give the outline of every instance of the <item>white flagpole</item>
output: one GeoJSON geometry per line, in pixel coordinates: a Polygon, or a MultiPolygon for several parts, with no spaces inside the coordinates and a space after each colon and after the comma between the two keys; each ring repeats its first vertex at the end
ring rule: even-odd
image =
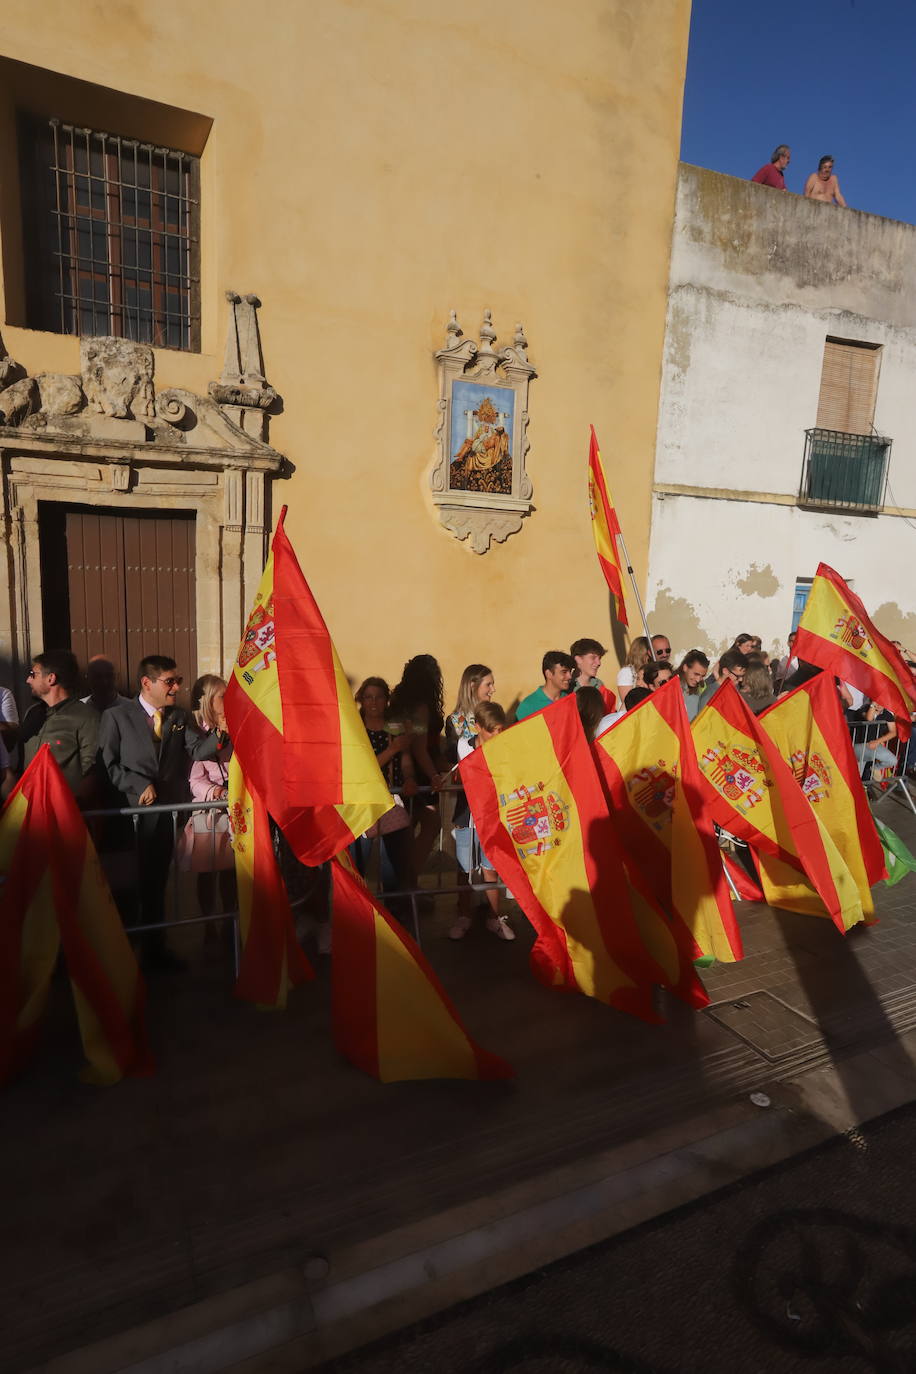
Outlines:
{"type": "Polygon", "coordinates": [[[622,532],[618,532],[617,536],[631,582],[639,613],[650,648],[653,660],[657,657],[653,647],[648,623],[639,592],[633,568],[630,562],[626,544],[622,532]]]}

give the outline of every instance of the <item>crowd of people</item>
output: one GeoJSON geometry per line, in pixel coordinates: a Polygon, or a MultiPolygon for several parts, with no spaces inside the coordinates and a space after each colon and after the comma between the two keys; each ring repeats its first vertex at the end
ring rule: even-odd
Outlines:
{"type": "MultiPolygon", "coordinates": [[[[145,965],[163,969],[183,966],[164,941],[164,903],[170,863],[197,874],[198,899],[204,916],[230,911],[235,904],[233,859],[226,810],[202,805],[226,800],[231,747],[223,707],[226,682],[216,674],[204,674],[192,685],[190,713],[175,703],[184,682],[172,657],[148,654],[137,667],[136,696],[118,693],[114,665],[102,655],[89,660],[83,678],[71,651],[47,651],[33,657],[28,679],[35,701],[20,723],[12,692],[0,687],[0,790],[4,796],[46,742],[81,808],[109,813],[92,824],[102,853],[132,847],[138,866],[116,896],[126,923],[153,927],[142,937],[145,965]],[[177,831],[171,807],[201,803],[177,831]],[[115,814],[119,808],[136,808],[127,824],[115,814]]],[[[405,914],[403,894],[418,889],[420,876],[442,829],[441,792],[454,794],[451,828],[458,871],[457,913],[448,935],[463,939],[479,916],[496,939],[516,938],[501,905],[496,871],[479,849],[467,801],[454,776],[460,759],[507,728],[574,692],[584,731],[593,739],[674,677],[679,681],[688,720],[692,721],[730,680],[755,716],[819,670],[795,657],[793,633],[784,657],[771,661],[758,636],[742,632],[714,663],[702,649],[690,649],[675,668],[667,634],[634,637],[611,690],[598,675],[607,650],[597,639],[582,637],[565,650],[550,650],[541,658],[541,683],[509,710],[496,703],[493,669],[477,662],[462,672],[452,712],[446,712],[442,671],[435,657],[423,653],[408,660],[394,689],[378,675],[364,679],[354,695],[369,741],[395,800],[393,808],[351,848],[355,864],[365,874],[377,840],[380,882],[395,915],[405,914]],[[476,888],[481,898],[475,912],[471,896],[476,888]]],[[[849,683],[835,682],[851,727],[859,737],[860,768],[865,781],[916,764],[912,741],[902,759],[894,719],[849,683]]],[[[289,886],[290,858],[278,833],[275,845],[289,886]]],[[[916,660],[897,644],[915,675],[916,660]]]]}
{"type": "MultiPolygon", "coordinates": [[[[136,855],[136,869],[111,863],[111,871],[124,877],[112,884],[125,925],[153,926],[141,940],[146,967],[165,970],[184,966],[167,945],[164,930],[166,886],[176,844],[176,830],[170,806],[192,801],[204,803],[227,798],[227,766],[232,753],[223,712],[224,680],[210,673],[199,678],[192,687],[190,713],[175,704],[184,681],[173,658],[148,654],[137,667],[137,695],[126,698],[117,691],[115,666],[102,655],[90,659],[83,679],[74,653],[53,649],[33,656],[27,679],[35,700],[20,722],[12,693],[6,690],[0,701],[3,717],[0,733],[0,769],[5,793],[46,743],[82,810],[138,809],[134,819],[111,816],[92,822],[95,841],[104,858],[122,852],[136,855]],[[80,696],[81,681],[90,689],[80,696]]],[[[198,895],[204,915],[231,910],[235,902],[227,817],[220,811],[204,810],[191,815],[177,836],[177,863],[198,874],[198,895]]]]}

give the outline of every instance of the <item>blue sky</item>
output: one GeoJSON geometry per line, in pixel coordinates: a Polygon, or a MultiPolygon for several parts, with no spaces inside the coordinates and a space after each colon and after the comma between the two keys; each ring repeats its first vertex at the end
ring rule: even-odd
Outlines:
{"type": "Polygon", "coordinates": [[[800,193],[822,154],[833,154],[842,193],[851,207],[916,224],[916,176],[912,160],[916,120],[916,4],[911,0],[706,0],[693,0],[681,153],[682,160],[736,176],[751,177],[781,141],[792,146],[792,160],[786,175],[788,189],[800,193]]]}

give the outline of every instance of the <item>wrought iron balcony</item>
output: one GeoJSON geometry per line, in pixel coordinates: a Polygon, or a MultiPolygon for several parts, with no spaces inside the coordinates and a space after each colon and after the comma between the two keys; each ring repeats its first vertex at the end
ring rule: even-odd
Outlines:
{"type": "Polygon", "coordinates": [[[891,439],[882,436],[854,434],[818,428],[805,430],[806,438],[803,469],[798,499],[799,506],[817,509],[839,509],[853,512],[877,514],[883,506],[891,439]]]}

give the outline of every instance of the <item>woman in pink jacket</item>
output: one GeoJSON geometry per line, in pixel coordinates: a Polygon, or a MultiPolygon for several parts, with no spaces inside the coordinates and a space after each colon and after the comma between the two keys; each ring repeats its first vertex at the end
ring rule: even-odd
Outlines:
{"type": "MultiPolygon", "coordinates": [[[[180,867],[197,873],[198,900],[202,915],[212,915],[234,910],[237,904],[234,867],[227,812],[214,808],[192,813],[185,830],[179,853],[180,867]]],[[[191,704],[198,727],[204,734],[216,730],[225,734],[226,726],[223,705],[226,682],[218,675],[206,674],[192,687],[191,704]]],[[[222,801],[228,797],[228,756],[221,761],[211,760],[194,761],[189,779],[192,800],[198,802],[222,801]]],[[[207,933],[216,927],[207,925],[207,933]]],[[[222,922],[227,931],[230,923],[222,922]]]]}

